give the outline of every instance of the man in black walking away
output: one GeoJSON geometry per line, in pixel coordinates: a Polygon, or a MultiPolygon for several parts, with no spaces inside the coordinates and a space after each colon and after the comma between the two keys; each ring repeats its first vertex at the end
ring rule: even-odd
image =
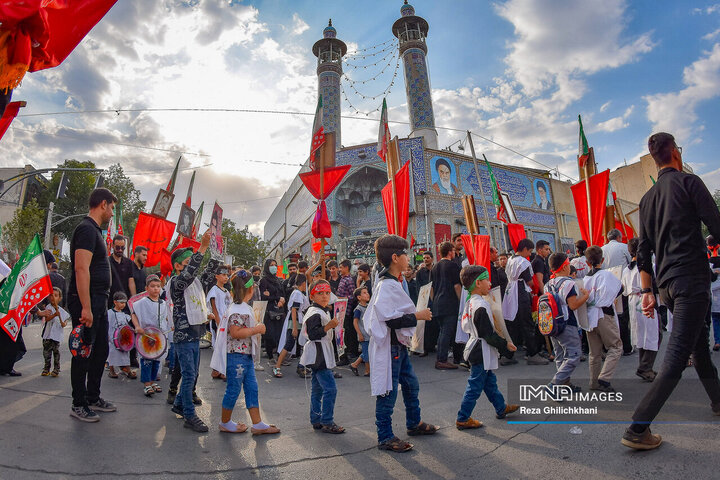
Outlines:
{"type": "Polygon", "coordinates": [[[652,289],[652,254],[656,254],[657,270],[657,283],[662,301],[673,312],[674,324],[661,368],[651,387],[634,412],[631,426],[623,433],[622,444],[631,448],[645,450],[657,448],[662,442],[660,435],[652,434],[649,427],[678,383],[691,354],[697,374],[711,401],[712,413],[720,416],[720,382],[717,371],[710,358],[709,341],[709,325],[706,321],[711,304],[710,284],[711,272],[708,265],[705,243],[701,231],[701,221],[714,236],[720,235],[720,212],[707,188],[698,176],[682,172],[682,148],[677,146],[673,136],[667,133],[656,133],[648,139],[648,148],[659,170],[657,183],[644,195],[640,203],[639,247],[637,257],[641,278],[643,314],[652,317],[656,301],[652,289]]]}

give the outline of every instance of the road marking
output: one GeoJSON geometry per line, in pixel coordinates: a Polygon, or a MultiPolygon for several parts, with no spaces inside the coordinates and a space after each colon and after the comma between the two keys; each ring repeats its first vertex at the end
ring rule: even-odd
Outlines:
{"type": "Polygon", "coordinates": [[[0,425],[17,418],[23,415],[45,403],[55,398],[61,391],[59,390],[44,392],[47,394],[34,394],[28,397],[23,398],[4,406],[2,410],[0,410],[0,425]]]}

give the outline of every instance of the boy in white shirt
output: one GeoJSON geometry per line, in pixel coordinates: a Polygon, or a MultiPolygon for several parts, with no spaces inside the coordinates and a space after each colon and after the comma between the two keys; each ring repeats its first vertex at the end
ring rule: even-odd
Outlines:
{"type": "MultiPolygon", "coordinates": [[[[215,341],[217,334],[217,327],[220,323],[224,314],[232,302],[232,296],[225,286],[227,284],[231,270],[231,266],[227,265],[219,265],[215,273],[216,284],[209,291],[206,298],[206,302],[211,309],[215,318],[211,322],[212,345],[215,346],[215,341]]],[[[225,375],[213,370],[211,374],[213,379],[225,379],[225,375]]]]}
{"type": "Polygon", "coordinates": [[[63,338],[63,329],[66,325],[69,314],[63,309],[59,305],[62,299],[62,291],[58,288],[54,286],[53,291],[49,298],[49,303],[45,310],[39,314],[43,319],[44,324],[42,330],[44,366],[40,376],[49,376],[58,377],[60,370],[60,360],[59,345],[63,338]],[[50,373],[51,361],[51,356],[54,363],[54,368],[50,373]]]}
{"type": "MultiPolygon", "coordinates": [[[[160,280],[157,275],[149,275],[146,280],[146,289],[149,295],[141,299],[136,302],[133,307],[132,321],[135,328],[136,335],[140,336],[145,334],[145,328],[152,327],[159,329],[165,335],[169,332],[168,323],[168,311],[166,303],[160,297],[162,286],[160,280]]],[[[144,384],[144,394],[149,397],[162,391],[161,387],[155,382],[157,377],[160,365],[160,361],[156,359],[143,358],[140,362],[141,370],[141,380],[144,384]]]]}

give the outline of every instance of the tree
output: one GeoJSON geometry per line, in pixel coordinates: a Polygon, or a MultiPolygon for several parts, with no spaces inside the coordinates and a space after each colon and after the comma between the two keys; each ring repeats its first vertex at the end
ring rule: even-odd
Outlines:
{"type": "Polygon", "coordinates": [[[45,211],[41,208],[36,199],[33,198],[26,204],[24,208],[16,210],[12,220],[6,224],[3,231],[4,240],[11,250],[15,250],[19,253],[23,252],[27,247],[36,233],[43,233],[45,222],[45,211]]]}
{"type": "Polygon", "coordinates": [[[265,243],[260,237],[253,234],[248,230],[247,226],[243,229],[238,229],[233,221],[228,219],[223,219],[222,226],[222,232],[226,247],[227,254],[233,255],[235,265],[240,265],[247,268],[257,264],[261,264],[267,254],[267,247],[265,243]]]}
{"type": "MultiPolygon", "coordinates": [[[[48,208],[50,202],[54,202],[53,221],[59,220],[64,217],[77,216],[64,221],[53,228],[53,232],[59,234],[65,238],[70,239],[75,228],[82,218],[80,215],[88,212],[88,198],[94,187],[98,173],[94,172],[81,171],[77,172],[64,172],[69,181],[65,198],[55,199],[63,172],[53,172],[46,191],[40,197],[39,205],[44,209],[48,208]]],[[[75,160],[66,160],[60,167],[73,168],[95,168],[95,163],[88,161],[82,162],[75,160]]]]}
{"type": "Polygon", "coordinates": [[[132,234],[136,225],[139,213],[146,208],[146,202],[140,199],[140,191],[136,189],[132,181],[124,174],[122,166],[118,163],[110,166],[103,174],[104,180],[104,187],[112,191],[118,199],[122,202],[123,232],[125,236],[132,238],[132,234]]]}

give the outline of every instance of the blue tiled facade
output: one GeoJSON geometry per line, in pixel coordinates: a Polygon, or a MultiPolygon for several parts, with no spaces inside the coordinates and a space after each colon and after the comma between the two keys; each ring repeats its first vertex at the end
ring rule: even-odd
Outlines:
{"type": "Polygon", "coordinates": [[[335,132],[336,146],[338,150],[341,146],[341,114],[340,75],[334,71],[325,71],[318,75],[318,93],[323,97],[323,125],[325,132],[335,132]]]}
{"type": "Polygon", "coordinates": [[[411,125],[413,130],[424,128],[435,128],[435,124],[428,73],[425,54],[420,48],[409,48],[403,55],[404,70],[407,100],[411,125]]]}

